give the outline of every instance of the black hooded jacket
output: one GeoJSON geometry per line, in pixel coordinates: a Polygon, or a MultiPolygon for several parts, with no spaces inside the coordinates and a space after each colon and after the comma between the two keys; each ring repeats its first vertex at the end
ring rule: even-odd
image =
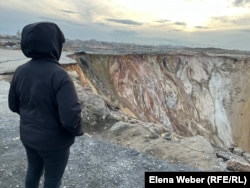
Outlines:
{"type": "Polygon", "coordinates": [[[20,116],[20,138],[23,143],[24,144],[38,150],[53,150],[68,147],[74,143],[75,136],[80,136],[84,134],[83,131],[81,116],[81,107],[73,82],[65,70],[60,66],[59,61],[62,50],[62,46],[65,40],[62,32],[56,24],[48,22],[40,22],[25,26],[22,31],[21,42],[21,49],[25,56],[31,58],[31,60],[17,68],[14,73],[10,86],[8,100],[10,110],[19,114],[20,116]]]}

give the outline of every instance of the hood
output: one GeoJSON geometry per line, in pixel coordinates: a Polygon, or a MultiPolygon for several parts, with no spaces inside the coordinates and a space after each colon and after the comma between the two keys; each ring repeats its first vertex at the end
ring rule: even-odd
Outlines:
{"type": "Polygon", "coordinates": [[[61,55],[62,49],[63,44],[65,41],[64,35],[60,29],[55,23],[47,22],[39,22],[37,23],[29,24],[24,27],[22,31],[21,40],[21,49],[25,56],[31,58],[40,58],[49,57],[54,59],[59,60],[61,55]]]}

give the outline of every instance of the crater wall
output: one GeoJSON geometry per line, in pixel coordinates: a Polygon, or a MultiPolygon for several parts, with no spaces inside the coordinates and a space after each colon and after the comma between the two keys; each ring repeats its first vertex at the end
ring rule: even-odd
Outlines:
{"type": "Polygon", "coordinates": [[[250,93],[250,58],[243,56],[217,55],[211,55],[199,53],[193,54],[178,53],[164,54],[120,54],[116,55],[104,54],[89,54],[84,53],[76,53],[70,56],[77,61],[82,71],[84,83],[90,86],[100,94],[104,96],[106,100],[124,112],[141,120],[159,123],[163,124],[174,132],[182,136],[189,136],[200,135],[204,136],[214,145],[230,147],[233,146],[238,146],[250,152],[250,123],[249,118],[250,108],[249,104],[250,98],[249,91],[250,93]]]}

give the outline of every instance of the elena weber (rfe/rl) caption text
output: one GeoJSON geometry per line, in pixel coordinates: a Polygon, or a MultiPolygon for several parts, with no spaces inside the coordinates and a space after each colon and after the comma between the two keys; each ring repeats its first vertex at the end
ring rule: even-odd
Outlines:
{"type": "Polygon", "coordinates": [[[231,187],[235,188],[242,187],[246,188],[250,187],[250,183],[247,181],[250,181],[250,172],[145,172],[145,188],[152,188],[169,187],[167,188],[179,186],[180,187],[184,187],[186,188],[187,185],[191,185],[193,187],[212,187],[210,188],[220,187],[225,184],[227,187],[231,187]]]}

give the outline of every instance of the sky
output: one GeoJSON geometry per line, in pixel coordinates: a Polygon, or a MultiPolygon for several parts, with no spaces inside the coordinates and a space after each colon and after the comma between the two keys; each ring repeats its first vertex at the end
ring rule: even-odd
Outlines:
{"type": "Polygon", "coordinates": [[[72,39],[89,40],[94,39],[100,41],[156,45],[167,45],[197,47],[213,47],[227,49],[233,49],[250,51],[250,0],[34,0],[0,0],[0,34],[14,35],[26,25],[33,22],[47,21],[56,23],[61,29],[67,39],[72,39]]]}

